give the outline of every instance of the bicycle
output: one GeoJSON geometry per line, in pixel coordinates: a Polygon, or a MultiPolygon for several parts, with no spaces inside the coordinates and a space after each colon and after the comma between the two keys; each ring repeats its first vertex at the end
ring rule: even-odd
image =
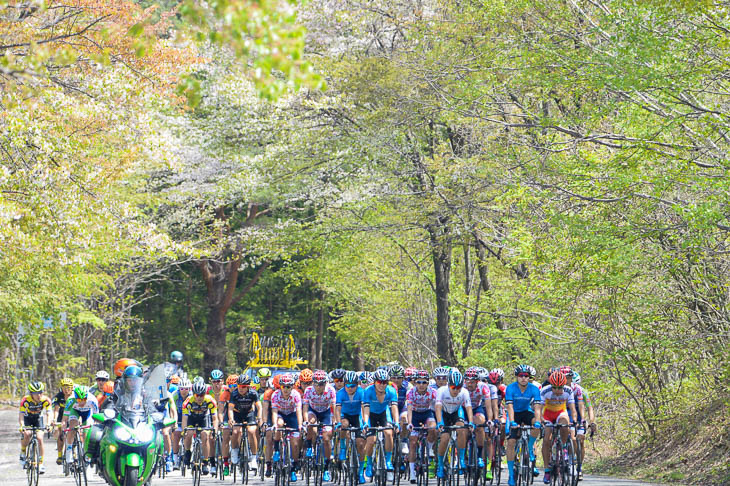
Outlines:
{"type": "Polygon", "coordinates": [[[280,442],[280,457],[278,461],[276,461],[274,468],[274,481],[275,486],[289,486],[291,481],[291,473],[293,467],[291,453],[291,446],[289,437],[291,433],[298,432],[298,429],[288,428],[289,427],[279,428],[278,427],[273,430],[284,434],[284,436],[280,442]]]}
{"type": "Polygon", "coordinates": [[[351,427],[344,427],[340,429],[349,435],[349,437],[346,442],[346,459],[341,465],[343,471],[339,478],[344,479],[344,486],[357,486],[359,481],[359,469],[360,465],[359,456],[357,445],[357,433],[362,429],[351,427]]]}
{"type": "MultiPolygon", "coordinates": [[[[372,470],[373,474],[372,479],[376,486],[385,486],[387,482],[387,470],[385,456],[385,445],[384,432],[387,430],[395,430],[394,426],[390,425],[385,427],[370,427],[367,429],[376,431],[376,438],[371,458],[373,459],[372,470]]],[[[396,438],[394,438],[394,446],[396,438]]]]}
{"type": "Polygon", "coordinates": [[[237,480],[237,469],[240,469],[241,481],[242,484],[248,484],[249,476],[249,462],[250,460],[248,436],[248,426],[256,424],[242,423],[231,424],[231,428],[236,427],[243,427],[239,444],[239,451],[238,464],[232,467],[233,480],[234,484],[237,480]]]}
{"type": "Polygon", "coordinates": [[[45,427],[25,426],[21,428],[21,432],[27,431],[31,432],[30,440],[26,448],[26,458],[25,467],[27,476],[28,486],[37,486],[40,472],[40,459],[39,444],[36,433],[38,431],[48,429],[45,427]]]}
{"type": "Polygon", "coordinates": [[[226,426],[222,426],[215,432],[215,443],[214,456],[216,464],[216,474],[221,481],[225,479],[224,472],[224,461],[222,453],[222,447],[223,443],[222,434],[222,430],[226,426]]]}
{"type": "Polygon", "coordinates": [[[441,428],[443,432],[450,432],[450,436],[444,457],[443,465],[444,469],[442,478],[437,478],[437,484],[447,486],[459,486],[461,480],[460,475],[461,464],[458,451],[457,434],[458,430],[467,429],[472,428],[467,425],[461,425],[459,426],[445,426],[441,428]]]}
{"type": "Polygon", "coordinates": [[[317,428],[317,435],[314,443],[312,446],[312,453],[310,457],[306,457],[306,453],[304,464],[306,476],[306,485],[309,486],[310,482],[310,476],[313,472],[314,478],[314,486],[321,486],[323,482],[323,475],[325,468],[325,462],[323,448],[323,430],[324,424],[318,422],[314,424],[310,423],[306,424],[307,428],[317,428]]]}
{"type": "Polygon", "coordinates": [[[561,424],[559,423],[545,426],[553,428],[553,435],[551,444],[550,467],[551,474],[550,479],[550,484],[554,486],[573,486],[577,476],[575,463],[573,445],[570,436],[567,441],[563,442],[560,432],[563,428],[571,428],[574,424],[561,424]]]}
{"type": "Polygon", "coordinates": [[[186,466],[184,458],[185,453],[184,442],[184,434],[180,434],[180,437],[178,447],[178,451],[179,467],[181,472],[181,476],[185,478],[186,472],[186,466]]]}
{"type": "Polygon", "coordinates": [[[501,481],[502,448],[502,444],[504,439],[501,429],[501,424],[494,427],[494,430],[491,435],[492,447],[493,454],[491,459],[490,468],[492,474],[492,478],[489,483],[492,485],[499,486],[501,481]]]}
{"type": "Polygon", "coordinates": [[[192,431],[193,435],[191,450],[191,457],[190,466],[193,482],[193,486],[199,486],[202,472],[203,457],[202,446],[202,442],[200,436],[200,432],[214,430],[212,427],[186,427],[185,432],[192,431]]]}
{"type": "Polygon", "coordinates": [[[428,443],[428,433],[430,429],[427,427],[413,427],[412,430],[418,433],[416,445],[417,448],[415,468],[416,472],[416,482],[417,486],[428,486],[429,477],[430,455],[430,449],[428,443]]]}
{"type": "Polygon", "coordinates": [[[515,429],[520,433],[516,443],[515,448],[514,475],[516,486],[528,486],[532,484],[534,479],[533,473],[534,463],[530,456],[529,443],[530,431],[536,427],[529,425],[518,425],[515,429]]]}
{"type": "Polygon", "coordinates": [[[90,428],[92,425],[83,425],[85,426],[75,425],[77,426],[67,428],[63,431],[67,433],[73,430],[76,434],[76,438],[72,449],[73,459],[72,463],[68,467],[71,474],[73,474],[76,486],[87,486],[86,463],[83,449],[83,445],[80,438],[81,434],[77,431],[90,428]]]}

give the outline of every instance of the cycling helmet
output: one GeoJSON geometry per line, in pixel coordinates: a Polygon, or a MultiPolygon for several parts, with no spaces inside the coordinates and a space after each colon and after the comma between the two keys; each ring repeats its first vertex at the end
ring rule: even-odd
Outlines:
{"type": "Polygon", "coordinates": [[[479,379],[479,375],[478,371],[476,367],[469,367],[464,373],[464,379],[471,380],[477,380],[479,379]]]}
{"type": "Polygon", "coordinates": [[[424,369],[420,369],[422,370],[417,370],[417,372],[415,378],[421,380],[427,380],[431,377],[428,371],[424,369]]]}
{"type": "Polygon", "coordinates": [[[405,369],[405,379],[410,381],[414,379],[417,375],[418,371],[418,369],[414,367],[409,367],[405,369]]]}
{"type": "Polygon", "coordinates": [[[500,377],[499,375],[496,371],[492,371],[488,374],[487,381],[493,385],[498,385],[500,381],[500,377]]]}
{"type": "Polygon", "coordinates": [[[76,386],[73,391],[73,395],[75,399],[81,400],[85,400],[87,398],[88,394],[86,387],[80,386],[76,386]]]}
{"type": "Polygon", "coordinates": [[[388,373],[386,370],[382,369],[377,369],[373,374],[372,379],[376,381],[388,381],[389,377],[388,378],[388,373]]]}
{"type": "Polygon", "coordinates": [[[486,368],[480,367],[478,372],[479,378],[481,381],[486,382],[489,374],[489,372],[486,368]]]}
{"type": "Polygon", "coordinates": [[[313,377],[313,372],[309,368],[305,368],[307,369],[302,370],[299,377],[299,381],[304,383],[308,383],[312,381],[313,377]]]}
{"type": "Polygon", "coordinates": [[[346,384],[358,383],[358,374],[354,371],[348,371],[345,373],[344,380],[346,384]]]}
{"type": "Polygon", "coordinates": [[[170,378],[170,382],[173,384],[179,384],[181,381],[180,377],[176,375],[174,375],[170,378]]]}
{"type": "Polygon", "coordinates": [[[395,364],[390,368],[389,375],[392,378],[404,378],[405,376],[405,370],[403,366],[399,364],[395,364]]]}
{"type": "Polygon", "coordinates": [[[203,382],[197,381],[199,382],[194,382],[192,385],[192,392],[197,395],[206,394],[208,389],[207,385],[203,382]]]}
{"type": "Polygon", "coordinates": [[[188,390],[192,388],[192,384],[189,379],[182,379],[178,387],[178,389],[188,389],[188,390]]]}
{"type": "Polygon", "coordinates": [[[43,392],[44,388],[45,388],[43,383],[38,381],[35,381],[28,384],[28,391],[31,393],[39,393],[43,392]]]}
{"type": "Polygon", "coordinates": [[[345,378],[346,372],[343,368],[339,368],[337,369],[336,369],[331,372],[331,376],[333,380],[341,380],[345,378]]]}
{"type": "Polygon", "coordinates": [[[548,370],[547,375],[548,379],[550,375],[556,371],[560,370],[559,369],[558,367],[552,367],[548,370]]]}
{"type": "Polygon", "coordinates": [[[249,375],[244,373],[242,374],[237,376],[236,384],[243,386],[248,386],[250,385],[252,381],[249,375]]]}
{"type": "Polygon", "coordinates": [[[572,373],[573,383],[578,384],[580,384],[581,380],[581,378],[578,372],[574,371],[572,371],[572,373]]]}
{"type": "Polygon", "coordinates": [[[267,378],[271,377],[272,372],[271,371],[269,368],[263,367],[265,368],[260,368],[257,373],[258,376],[262,378],[267,378]]]}
{"type": "Polygon", "coordinates": [[[199,376],[195,376],[193,380],[193,383],[199,382],[204,383],[205,381],[203,377],[198,375],[199,376]]]}
{"type": "Polygon", "coordinates": [[[121,377],[125,369],[129,366],[137,364],[137,361],[127,358],[122,358],[115,363],[113,369],[115,376],[121,377]]]}
{"type": "Polygon", "coordinates": [[[213,369],[210,376],[212,380],[222,380],[223,378],[223,373],[222,371],[218,369],[213,369]]]}
{"type": "Polygon", "coordinates": [[[108,381],[103,385],[102,390],[106,395],[112,395],[114,392],[114,382],[112,381],[108,381]]]}
{"type": "Polygon", "coordinates": [[[64,387],[69,386],[73,387],[74,383],[72,382],[74,381],[69,378],[62,378],[60,381],[60,387],[64,387]]]}
{"type": "Polygon", "coordinates": [[[530,373],[530,377],[534,378],[537,374],[536,370],[533,366],[529,366],[530,373]]]}
{"type": "Polygon", "coordinates": [[[500,368],[495,368],[493,371],[497,372],[500,378],[500,381],[503,381],[504,379],[505,374],[503,370],[500,368]]]}
{"type": "Polygon", "coordinates": [[[182,352],[178,351],[172,351],[170,355],[170,362],[175,363],[181,363],[183,360],[183,356],[182,352]]]}
{"type": "Polygon", "coordinates": [[[317,384],[327,383],[328,379],[327,373],[322,370],[318,370],[313,373],[313,376],[312,381],[317,384]]]}
{"type": "Polygon", "coordinates": [[[463,385],[464,378],[461,372],[457,368],[453,368],[450,373],[448,378],[448,382],[449,386],[459,387],[463,385]]]}
{"type": "Polygon", "coordinates": [[[517,366],[514,370],[514,375],[517,376],[520,374],[528,374],[529,376],[533,376],[530,373],[530,366],[528,365],[522,364],[517,366]]]}
{"type": "Polygon", "coordinates": [[[549,382],[552,386],[559,387],[565,386],[567,383],[567,379],[564,373],[560,371],[556,371],[551,374],[549,378],[549,382]]]}
{"type": "Polygon", "coordinates": [[[558,369],[567,377],[572,377],[573,372],[570,366],[562,366],[558,369]]]}
{"type": "Polygon", "coordinates": [[[369,382],[370,378],[370,374],[366,371],[363,371],[359,373],[359,381],[364,382],[369,382]]]}
{"type": "MultiPolygon", "coordinates": [[[[260,384],[260,380],[258,376],[256,375],[251,379],[252,384],[257,385],[259,385],[260,384]]],[[[270,381],[270,378],[269,379],[270,381]]]]}
{"type": "Polygon", "coordinates": [[[434,369],[432,375],[433,373],[434,378],[439,377],[448,377],[449,374],[448,370],[444,367],[438,367],[434,369]]]}
{"type": "Polygon", "coordinates": [[[293,386],[294,384],[294,377],[290,374],[281,374],[283,375],[278,375],[276,376],[280,376],[279,383],[280,386],[293,386]]]}
{"type": "Polygon", "coordinates": [[[226,385],[232,385],[237,383],[238,375],[232,374],[233,375],[229,375],[226,379],[226,385]]]}
{"type": "Polygon", "coordinates": [[[101,370],[97,372],[95,377],[96,379],[100,379],[109,380],[110,375],[109,374],[109,373],[104,370],[101,370]]]}
{"type": "Polygon", "coordinates": [[[266,382],[266,386],[271,389],[279,389],[279,379],[281,375],[277,375],[272,378],[269,378],[266,382]]]}

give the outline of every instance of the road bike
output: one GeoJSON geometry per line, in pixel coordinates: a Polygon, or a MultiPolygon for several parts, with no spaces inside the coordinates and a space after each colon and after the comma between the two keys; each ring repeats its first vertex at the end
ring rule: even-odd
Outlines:
{"type": "Polygon", "coordinates": [[[361,430],[360,428],[348,427],[344,427],[340,429],[348,435],[345,446],[346,448],[345,460],[341,464],[342,472],[340,477],[344,486],[357,486],[359,481],[359,477],[360,459],[357,444],[358,434],[361,430]]]}
{"type": "Polygon", "coordinates": [[[501,424],[494,426],[494,430],[491,435],[492,447],[493,454],[491,459],[490,466],[489,465],[493,477],[489,481],[489,485],[499,486],[501,481],[502,450],[502,444],[504,440],[501,424]]]}
{"type": "MultiPolygon", "coordinates": [[[[446,432],[450,434],[447,447],[444,455],[443,466],[443,478],[437,478],[437,486],[459,486],[461,482],[461,467],[458,449],[458,444],[457,431],[471,428],[467,425],[456,425],[454,426],[447,426],[441,427],[441,432],[446,432]]],[[[440,438],[442,433],[439,433],[440,438]]]]}
{"type": "Polygon", "coordinates": [[[189,468],[190,468],[193,481],[193,486],[199,486],[202,472],[203,459],[202,444],[200,436],[203,431],[208,431],[215,430],[211,427],[191,427],[187,426],[185,430],[185,434],[189,432],[193,434],[191,449],[191,458],[189,468]]]}
{"type": "Polygon", "coordinates": [[[533,470],[535,465],[530,456],[529,444],[530,432],[536,427],[529,425],[519,425],[513,428],[518,431],[518,438],[515,447],[514,474],[515,482],[515,486],[528,486],[532,484],[534,479],[533,470]]]}
{"type": "MultiPolygon", "coordinates": [[[[385,486],[388,480],[387,477],[387,467],[385,457],[385,436],[384,432],[387,430],[394,430],[394,426],[390,425],[385,427],[369,427],[368,430],[375,431],[376,437],[372,455],[373,462],[372,467],[372,480],[376,486],[385,486]]],[[[397,437],[394,437],[394,448],[396,445],[397,437]]]]}
{"type": "Polygon", "coordinates": [[[415,479],[417,486],[428,486],[429,478],[429,469],[431,458],[431,451],[428,442],[428,433],[431,429],[427,427],[413,427],[413,431],[417,432],[416,451],[416,461],[415,465],[416,477],[411,479],[415,479]]]}
{"type": "Polygon", "coordinates": [[[26,459],[25,466],[28,486],[37,486],[40,472],[41,458],[39,449],[40,445],[37,436],[37,431],[45,431],[47,427],[25,426],[20,431],[31,431],[30,441],[27,445],[25,455],[26,459]]]}
{"type": "Polygon", "coordinates": [[[77,431],[90,428],[92,425],[83,425],[85,426],[75,425],[77,426],[67,428],[63,431],[67,433],[74,432],[76,437],[72,449],[73,458],[71,463],[67,466],[71,475],[73,473],[76,486],[87,486],[88,482],[87,483],[86,467],[87,465],[84,454],[83,445],[80,438],[81,434],[77,431]]]}
{"type": "Polygon", "coordinates": [[[279,460],[274,463],[274,482],[275,486],[289,486],[291,481],[291,473],[293,469],[293,464],[291,454],[291,450],[290,435],[299,431],[296,429],[286,427],[282,428],[274,428],[274,432],[279,432],[284,435],[280,441],[280,452],[279,460]]]}
{"type": "Polygon", "coordinates": [[[550,484],[554,486],[573,486],[576,479],[576,464],[573,446],[570,436],[567,441],[563,442],[560,432],[564,427],[570,429],[573,424],[559,424],[545,425],[553,429],[553,434],[550,450],[550,484]]]}

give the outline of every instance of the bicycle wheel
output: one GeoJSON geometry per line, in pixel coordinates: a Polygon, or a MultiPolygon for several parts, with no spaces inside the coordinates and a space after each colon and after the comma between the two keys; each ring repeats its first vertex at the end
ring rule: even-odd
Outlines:
{"type": "Polygon", "coordinates": [[[288,437],[283,440],[283,447],[282,456],[284,459],[284,468],[283,481],[282,486],[289,486],[291,481],[291,475],[293,468],[289,438],[288,437]]]}
{"type": "Polygon", "coordinates": [[[216,466],[216,474],[221,481],[224,480],[224,472],[223,468],[224,466],[222,452],[222,434],[219,430],[216,435],[215,446],[215,457],[214,455],[216,466]]]}
{"type": "Polygon", "coordinates": [[[202,470],[202,454],[200,441],[199,437],[194,439],[192,454],[191,459],[191,470],[193,478],[193,486],[199,486],[202,470]]]}
{"type": "Polygon", "coordinates": [[[532,471],[531,462],[529,454],[529,442],[523,438],[522,443],[521,472],[523,484],[525,486],[529,486],[531,483],[532,477],[532,471]]]}
{"type": "Polygon", "coordinates": [[[78,482],[78,486],[87,486],[86,463],[84,455],[83,446],[81,442],[78,438],[75,442],[75,447],[78,467],[79,471],[78,482]]]}
{"type": "MultiPolygon", "coordinates": [[[[32,437],[26,451],[26,458],[28,486],[38,486],[39,467],[39,463],[40,459],[38,449],[38,444],[36,438],[32,437]]],[[[35,430],[31,433],[35,435],[35,430]]]]}
{"type": "Polygon", "coordinates": [[[357,447],[356,440],[351,439],[348,443],[347,463],[348,486],[357,486],[359,481],[359,460],[357,447]]]}
{"type": "Polygon", "coordinates": [[[575,475],[573,483],[572,482],[573,486],[577,486],[578,483],[579,471],[582,471],[582,461],[581,456],[583,445],[580,440],[576,439],[575,458],[576,467],[575,470],[575,475]]]}
{"type": "Polygon", "coordinates": [[[427,441],[423,437],[419,437],[416,464],[417,464],[416,471],[416,482],[417,486],[428,486],[428,477],[429,461],[427,441]]]}
{"type": "Polygon", "coordinates": [[[495,486],[499,486],[501,481],[501,469],[502,457],[501,453],[500,436],[498,432],[494,437],[493,444],[493,448],[494,454],[490,466],[492,469],[492,479],[490,483],[495,486]]]}
{"type": "Polygon", "coordinates": [[[248,431],[244,429],[239,449],[239,463],[241,474],[241,480],[242,484],[248,484],[249,480],[249,463],[251,459],[251,455],[249,450],[248,437],[247,438],[248,431]]]}
{"type": "Polygon", "coordinates": [[[318,437],[314,445],[313,453],[313,457],[315,461],[315,467],[314,482],[315,486],[322,486],[323,481],[324,465],[324,457],[323,448],[321,443],[321,439],[318,437]]]}
{"type": "Polygon", "coordinates": [[[564,478],[564,486],[572,486],[577,482],[576,463],[572,440],[569,439],[565,447],[566,453],[564,456],[565,464],[563,472],[564,478]]]}

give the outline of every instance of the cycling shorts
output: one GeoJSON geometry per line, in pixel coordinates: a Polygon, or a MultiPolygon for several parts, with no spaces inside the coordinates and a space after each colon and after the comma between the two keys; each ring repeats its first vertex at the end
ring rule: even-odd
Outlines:
{"type": "Polygon", "coordinates": [[[299,425],[296,412],[288,414],[278,413],[279,418],[283,420],[284,426],[288,428],[295,429],[295,432],[291,433],[291,437],[299,437],[299,425]]]}
{"type": "Polygon", "coordinates": [[[187,427],[198,427],[205,428],[209,426],[208,414],[202,414],[200,415],[188,415],[187,427]]]}
{"type": "MultiPolygon", "coordinates": [[[[320,412],[314,410],[310,408],[308,411],[308,417],[315,417],[318,422],[320,422],[326,426],[332,426],[332,420],[331,411],[330,409],[320,412]]],[[[328,429],[332,427],[326,427],[328,429]]]]}
{"type": "Polygon", "coordinates": [[[561,417],[565,417],[565,418],[569,423],[569,416],[567,410],[563,410],[561,411],[544,411],[543,415],[543,419],[549,424],[554,424],[559,421],[561,417]]]}
{"type": "Polygon", "coordinates": [[[76,410],[72,409],[68,412],[69,419],[77,418],[81,425],[85,425],[90,422],[91,416],[91,410],[81,411],[76,410]]]}
{"type": "MultiPolygon", "coordinates": [[[[369,416],[369,427],[386,427],[390,425],[390,414],[388,410],[385,411],[379,414],[371,413],[369,416]]],[[[376,436],[376,430],[368,430],[367,437],[376,436]]]]}
{"type": "MultiPolygon", "coordinates": [[[[349,427],[356,428],[360,428],[361,426],[360,419],[360,415],[349,415],[345,414],[341,416],[343,420],[347,420],[349,424],[349,427]]],[[[355,433],[357,438],[362,438],[362,431],[358,429],[355,433]]]]}
{"type": "Polygon", "coordinates": [[[238,424],[244,423],[248,423],[250,425],[257,425],[257,417],[255,409],[251,408],[250,411],[241,411],[239,412],[234,410],[233,414],[234,422],[238,424]]]}
{"type": "MultiPolygon", "coordinates": [[[[529,411],[514,412],[514,421],[519,425],[532,425],[535,415],[533,411],[529,411]]],[[[509,428],[509,422],[507,422],[506,427],[506,431],[509,432],[509,439],[518,439],[518,430],[509,428]]]]}
{"type": "Polygon", "coordinates": [[[42,417],[39,413],[35,415],[25,415],[23,418],[24,426],[31,427],[36,427],[43,428],[43,422],[42,417]]]}
{"type": "Polygon", "coordinates": [[[460,422],[463,424],[465,422],[465,418],[464,411],[463,407],[459,407],[457,410],[452,413],[447,413],[449,412],[442,411],[443,422],[445,426],[453,426],[460,422]]]}
{"type": "MultiPolygon", "coordinates": [[[[420,412],[412,411],[412,420],[411,425],[414,427],[426,427],[430,424],[435,425],[435,420],[433,411],[429,410],[420,412]]],[[[412,431],[411,435],[413,436],[418,435],[418,431],[412,431]]]]}
{"type": "Polygon", "coordinates": [[[473,414],[475,417],[478,413],[479,414],[486,418],[487,417],[487,413],[486,412],[485,407],[480,405],[480,406],[477,407],[473,409],[473,414]]]}

